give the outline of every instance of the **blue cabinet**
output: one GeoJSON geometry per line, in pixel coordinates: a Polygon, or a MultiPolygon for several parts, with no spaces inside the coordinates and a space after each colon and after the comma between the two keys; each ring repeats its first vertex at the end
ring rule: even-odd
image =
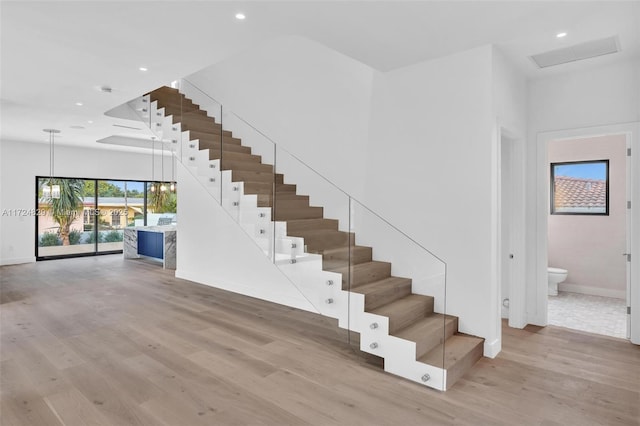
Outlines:
{"type": "Polygon", "coordinates": [[[164,242],[163,240],[164,234],[160,232],[138,231],[138,254],[155,258],[162,259],[164,258],[164,242]]]}

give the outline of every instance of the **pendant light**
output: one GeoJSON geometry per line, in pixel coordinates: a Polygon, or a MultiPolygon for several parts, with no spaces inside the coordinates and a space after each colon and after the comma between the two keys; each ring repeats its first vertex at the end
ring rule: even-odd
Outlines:
{"type": "Polygon", "coordinates": [[[152,193],[156,191],[155,180],[155,137],[152,137],[152,171],[152,182],[150,188],[150,190],[152,193]]]}
{"type": "Polygon", "coordinates": [[[54,165],[54,135],[60,133],[60,130],[54,129],[43,129],[43,131],[49,134],[49,165],[50,169],[48,185],[43,187],[43,196],[47,198],[60,199],[60,185],[53,185],[54,165]]]}

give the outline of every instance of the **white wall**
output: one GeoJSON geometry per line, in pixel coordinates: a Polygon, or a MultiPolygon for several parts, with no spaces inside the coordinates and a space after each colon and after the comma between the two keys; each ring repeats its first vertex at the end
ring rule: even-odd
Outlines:
{"type": "MultiPolygon", "coordinates": [[[[246,53],[207,68],[189,77],[188,80],[222,103],[226,110],[231,110],[246,120],[282,147],[295,155],[299,155],[304,162],[355,197],[361,197],[364,192],[365,163],[363,154],[366,150],[373,70],[367,66],[315,42],[294,36],[276,39],[246,53]]],[[[319,205],[326,205],[325,200],[320,200],[319,205]]]]}
{"type": "Polygon", "coordinates": [[[497,162],[498,201],[496,218],[499,222],[499,230],[496,266],[500,283],[500,293],[496,299],[504,317],[509,317],[508,325],[512,327],[522,328],[527,324],[525,284],[526,259],[525,228],[526,217],[525,198],[525,143],[527,131],[527,79],[505,56],[498,47],[493,47],[493,104],[496,121],[496,135],[499,139],[497,152],[500,158],[497,162]],[[509,308],[505,308],[501,302],[505,299],[509,299],[509,308]]]}
{"type": "MultiPolygon", "coordinates": [[[[378,72],[314,42],[292,37],[279,39],[193,75],[187,79],[233,110],[261,131],[352,195],[447,262],[447,312],[460,317],[460,331],[486,337],[485,355],[494,356],[500,349],[499,299],[497,262],[499,163],[497,117],[515,131],[524,134],[524,79],[488,46],[386,73],[378,72]],[[499,80],[494,79],[493,72],[501,72],[499,80]]],[[[394,263],[394,274],[411,276],[410,267],[403,267],[403,249],[387,240],[379,241],[359,222],[354,229],[361,241],[373,242],[374,257],[394,263]]],[[[313,191],[318,185],[308,185],[308,178],[286,174],[286,180],[299,185],[299,193],[310,193],[312,204],[328,205],[322,194],[330,191],[313,191]]],[[[435,265],[420,273],[425,277],[438,273],[439,268],[435,265]]],[[[197,273],[195,263],[183,268],[185,274],[197,273]]]]}
{"type": "MultiPolygon", "coordinates": [[[[590,136],[589,128],[635,122],[640,121],[640,61],[636,60],[589,69],[565,75],[558,75],[529,82],[528,112],[527,165],[527,211],[536,213],[527,217],[527,244],[531,249],[527,254],[527,294],[529,323],[546,325],[546,298],[543,286],[546,281],[546,265],[542,264],[547,260],[546,239],[546,229],[539,229],[542,225],[537,221],[541,214],[546,218],[545,210],[548,179],[545,172],[547,159],[545,133],[567,131],[574,129],[582,129],[581,134],[590,136]]],[[[640,167],[639,156],[634,156],[634,165],[640,167]]]]}
{"type": "Polygon", "coordinates": [[[495,113],[500,127],[507,130],[512,138],[522,138],[526,137],[527,125],[527,79],[505,56],[498,47],[493,47],[493,100],[495,113]]]}
{"type": "Polygon", "coordinates": [[[178,200],[178,222],[177,263],[176,276],[185,279],[246,295],[310,311],[318,312],[313,306],[284,274],[280,272],[263,252],[236,222],[207,191],[192,174],[179,164],[177,168],[179,185],[178,200]]]}
{"type": "Polygon", "coordinates": [[[548,257],[550,266],[566,269],[570,272],[566,281],[560,284],[560,290],[625,299],[626,295],[626,259],[620,255],[626,252],[626,202],[627,198],[626,185],[626,135],[609,135],[598,137],[552,141],[548,147],[549,163],[609,159],[609,216],[559,215],[550,215],[548,219],[548,257]]]}
{"type": "MultiPolygon", "coordinates": [[[[0,178],[0,194],[2,209],[24,209],[29,210],[35,208],[35,175],[47,176],[49,172],[49,144],[17,142],[3,140],[0,144],[1,157],[0,178]]],[[[61,145],[55,145],[55,175],[65,177],[146,180],[151,178],[151,159],[150,155],[133,152],[113,151],[101,149],[80,148],[61,145]]],[[[35,261],[35,218],[31,216],[11,216],[5,215],[0,217],[0,242],[1,264],[9,264],[31,262],[35,261]]]]}
{"type": "Polygon", "coordinates": [[[497,309],[490,290],[496,286],[492,243],[495,239],[494,206],[494,121],[492,106],[492,50],[489,46],[419,64],[376,76],[367,154],[366,200],[369,206],[447,262],[447,313],[460,316],[460,331],[486,337],[485,354],[493,354],[492,346],[500,343],[496,328],[497,309]]]}

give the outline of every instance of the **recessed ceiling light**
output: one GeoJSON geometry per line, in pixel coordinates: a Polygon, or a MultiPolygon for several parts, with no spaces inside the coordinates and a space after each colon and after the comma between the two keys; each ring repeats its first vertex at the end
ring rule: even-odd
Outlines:
{"type": "Polygon", "coordinates": [[[83,103],[81,102],[76,102],[75,105],[78,106],[83,106],[83,103]]]}
{"type": "Polygon", "coordinates": [[[558,38],[562,38],[566,36],[568,34],[565,32],[561,32],[557,34],[556,37],[558,38]]]}
{"type": "Polygon", "coordinates": [[[242,13],[237,13],[235,16],[236,19],[241,20],[243,20],[247,17],[242,13]]]}
{"type": "Polygon", "coordinates": [[[87,121],[89,124],[93,124],[93,120],[89,120],[87,121]]]}
{"type": "Polygon", "coordinates": [[[148,71],[148,68],[144,67],[139,67],[139,70],[145,72],[143,71],[148,71]]]}

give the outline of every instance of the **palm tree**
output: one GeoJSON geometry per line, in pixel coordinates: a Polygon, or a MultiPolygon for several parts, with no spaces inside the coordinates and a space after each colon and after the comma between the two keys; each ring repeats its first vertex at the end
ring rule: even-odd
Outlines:
{"type": "Polygon", "coordinates": [[[175,193],[168,190],[162,191],[159,189],[161,185],[165,184],[168,189],[169,184],[165,183],[154,183],[156,190],[152,192],[153,191],[148,190],[149,204],[149,209],[156,213],[167,213],[165,212],[174,213],[176,210],[176,203],[177,199],[175,193]]]}
{"type": "Polygon", "coordinates": [[[50,199],[53,220],[59,225],[59,233],[63,246],[70,245],[69,237],[71,225],[81,211],[83,206],[82,201],[83,201],[84,181],[80,179],[51,179],[44,185],[60,185],[60,197],[50,199]]]}

